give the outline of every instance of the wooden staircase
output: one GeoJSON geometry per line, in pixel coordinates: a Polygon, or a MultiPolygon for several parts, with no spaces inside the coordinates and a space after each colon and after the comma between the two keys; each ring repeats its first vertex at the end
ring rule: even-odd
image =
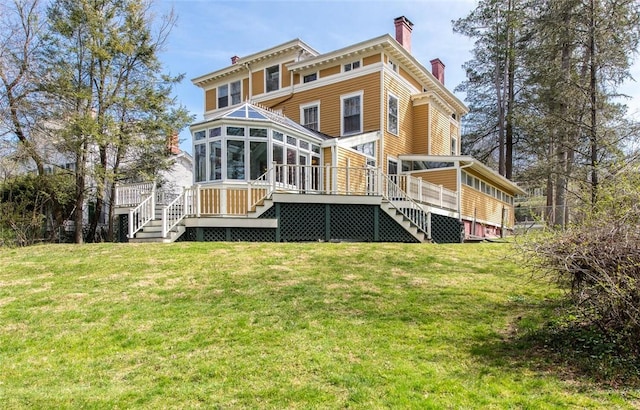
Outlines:
{"type": "Polygon", "coordinates": [[[129,238],[129,243],[148,243],[152,242],[159,243],[170,243],[176,241],[186,230],[184,223],[181,223],[168,232],[167,237],[162,237],[162,216],[165,205],[158,204],[155,208],[155,219],[150,221],[143,226],[142,230],[136,233],[133,238],[129,238]]]}
{"type": "MultiPolygon", "coordinates": [[[[387,214],[392,218],[399,224],[411,235],[417,240],[422,243],[432,242],[432,239],[420,229],[419,229],[417,225],[399,211],[395,206],[391,204],[389,200],[383,199],[380,208],[387,214]]],[[[429,216],[426,212],[424,215],[425,218],[429,218],[429,216]]]]}

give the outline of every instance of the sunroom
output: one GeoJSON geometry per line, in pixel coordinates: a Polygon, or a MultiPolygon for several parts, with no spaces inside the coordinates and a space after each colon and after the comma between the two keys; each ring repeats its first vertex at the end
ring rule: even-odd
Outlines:
{"type": "Polygon", "coordinates": [[[321,153],[320,143],[327,138],[321,134],[300,125],[277,113],[250,103],[244,103],[242,105],[206,121],[192,125],[194,161],[194,182],[198,184],[236,184],[259,179],[269,168],[271,164],[284,164],[292,166],[320,165],[321,153]]]}

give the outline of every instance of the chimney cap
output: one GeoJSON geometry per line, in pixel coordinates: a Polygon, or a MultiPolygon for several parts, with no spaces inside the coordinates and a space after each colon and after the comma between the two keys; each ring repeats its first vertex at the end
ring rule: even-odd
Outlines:
{"type": "Polygon", "coordinates": [[[404,16],[401,16],[394,19],[394,22],[396,25],[402,23],[406,23],[410,28],[414,25],[413,24],[409,19],[404,16]]]}

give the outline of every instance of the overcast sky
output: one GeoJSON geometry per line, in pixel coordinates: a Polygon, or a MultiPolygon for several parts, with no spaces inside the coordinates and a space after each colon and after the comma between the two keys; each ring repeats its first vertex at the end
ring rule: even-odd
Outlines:
{"type": "MultiPolygon", "coordinates": [[[[173,7],[178,17],[177,26],[172,30],[167,48],[161,55],[166,70],[173,74],[185,73],[186,79],[175,89],[178,100],[200,120],[203,114],[203,91],[191,83],[191,79],[230,65],[230,58],[235,55],[242,57],[299,38],[322,54],[388,33],[395,37],[394,18],[405,15],[414,24],[412,36],[412,54],[426,67],[430,67],[429,61],[438,57],[445,63],[445,83],[451,91],[464,80],[463,63],[470,59],[473,41],[452,31],[451,21],[465,16],[476,6],[477,0],[421,0],[407,1],[385,0],[268,0],[258,1],[236,0],[156,0],[156,7],[160,13],[173,7]]],[[[640,111],[640,85],[636,82],[625,86],[623,92],[639,96],[628,105],[640,111]]],[[[191,153],[191,136],[186,128],[181,134],[181,149],[191,153]]],[[[634,67],[634,77],[640,80],[640,63],[634,67]]],[[[464,101],[465,94],[457,94],[464,101]]]]}

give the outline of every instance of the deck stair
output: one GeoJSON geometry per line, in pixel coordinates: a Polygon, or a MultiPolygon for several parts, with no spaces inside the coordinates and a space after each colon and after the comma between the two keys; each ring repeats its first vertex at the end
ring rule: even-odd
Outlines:
{"type": "MultiPolygon", "coordinates": [[[[400,211],[397,206],[394,206],[388,199],[383,199],[383,200],[380,206],[382,210],[386,213],[405,229],[409,233],[421,243],[431,242],[431,238],[430,238],[411,220],[400,211]]],[[[424,213],[423,216],[425,218],[429,218],[428,213],[424,213]]]]}
{"type": "Polygon", "coordinates": [[[182,221],[179,223],[168,232],[166,237],[162,237],[162,226],[163,222],[162,218],[163,212],[167,205],[159,204],[155,205],[155,218],[144,225],[140,231],[135,234],[133,238],[129,238],[129,243],[146,243],[150,242],[163,243],[170,243],[175,241],[184,233],[186,229],[182,221]]]}

